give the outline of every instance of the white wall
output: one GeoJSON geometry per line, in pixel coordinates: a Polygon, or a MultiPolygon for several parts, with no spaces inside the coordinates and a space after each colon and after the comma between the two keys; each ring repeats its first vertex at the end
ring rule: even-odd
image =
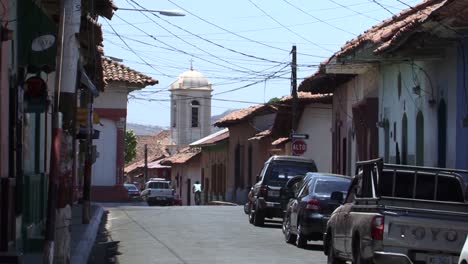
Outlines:
{"type": "MultiPolygon", "coordinates": [[[[415,164],[416,156],[416,115],[420,109],[424,117],[424,166],[437,166],[438,154],[438,146],[437,113],[439,100],[444,98],[447,108],[447,154],[446,167],[455,167],[455,148],[449,148],[455,145],[456,139],[455,129],[456,125],[456,73],[456,49],[447,49],[447,53],[444,59],[432,61],[414,61],[417,66],[412,67],[410,63],[397,63],[382,65],[379,86],[379,118],[382,122],[386,117],[389,121],[391,138],[390,143],[390,162],[394,162],[396,153],[396,141],[398,143],[401,156],[401,136],[403,112],[407,114],[408,122],[408,164],[415,164]],[[398,95],[398,72],[401,72],[402,85],[400,99],[398,95]],[[415,94],[412,89],[419,83],[421,90],[420,95],[415,94]],[[436,105],[429,105],[429,99],[435,99],[436,105]],[[395,133],[394,122],[396,123],[396,140],[394,137],[395,133]]],[[[379,155],[384,156],[384,131],[382,127],[379,131],[379,155]]]]}
{"type": "Polygon", "coordinates": [[[96,126],[95,128],[101,131],[99,139],[92,141],[97,147],[98,156],[95,163],[93,164],[92,173],[92,186],[112,186],[116,184],[116,150],[117,130],[115,122],[107,119],[101,119],[102,126],[96,126]]]}
{"type": "Polygon", "coordinates": [[[332,160],[332,136],[331,132],[332,120],[332,106],[329,104],[309,104],[305,108],[298,126],[297,133],[309,134],[309,139],[304,140],[307,144],[307,151],[301,156],[311,158],[315,161],[319,172],[331,172],[332,160]]]}
{"type": "Polygon", "coordinates": [[[99,96],[95,98],[94,103],[94,108],[99,108],[122,109],[126,109],[127,107],[127,91],[123,89],[113,86],[116,84],[112,84],[108,86],[107,86],[105,91],[101,93],[100,94],[99,96]]]}
{"type": "Polygon", "coordinates": [[[192,187],[196,180],[201,182],[201,172],[200,163],[198,162],[187,162],[187,163],[179,165],[176,166],[181,167],[186,167],[180,171],[183,171],[182,179],[182,183],[183,183],[181,196],[182,202],[183,205],[187,205],[187,187],[190,191],[191,195],[190,194],[191,205],[195,205],[194,199],[194,195],[192,192],[192,187]],[[191,184],[192,185],[188,186],[187,181],[187,179],[191,179],[191,184]]]}

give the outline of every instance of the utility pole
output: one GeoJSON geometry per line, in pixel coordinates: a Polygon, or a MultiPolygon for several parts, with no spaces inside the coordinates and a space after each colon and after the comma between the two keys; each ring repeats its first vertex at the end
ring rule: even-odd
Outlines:
{"type": "Polygon", "coordinates": [[[294,45],[293,44],[291,54],[292,52],[292,59],[291,68],[292,72],[291,77],[291,86],[292,106],[292,133],[296,132],[297,126],[297,117],[298,106],[297,85],[297,72],[296,51],[296,46],[294,45]]]}
{"type": "Polygon", "coordinates": [[[144,163],[145,161],[144,168],[144,174],[145,184],[148,180],[148,157],[147,144],[145,144],[144,147],[145,147],[144,150],[144,163]]]}

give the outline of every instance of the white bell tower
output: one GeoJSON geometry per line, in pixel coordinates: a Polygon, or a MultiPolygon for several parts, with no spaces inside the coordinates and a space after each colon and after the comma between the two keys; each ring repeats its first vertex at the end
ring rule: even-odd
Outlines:
{"type": "Polygon", "coordinates": [[[173,144],[179,149],[193,142],[210,134],[211,132],[211,100],[212,84],[199,72],[191,69],[179,75],[176,81],[172,84],[170,89],[171,93],[171,137],[173,144]]]}

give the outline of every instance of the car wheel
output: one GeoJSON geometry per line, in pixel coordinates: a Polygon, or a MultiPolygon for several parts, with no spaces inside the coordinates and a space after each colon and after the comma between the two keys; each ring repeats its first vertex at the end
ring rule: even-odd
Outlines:
{"type": "Polygon", "coordinates": [[[251,209],[253,208],[250,208],[249,213],[249,223],[253,224],[254,222],[254,216],[255,218],[254,214],[255,214],[253,210],[251,209]]]}
{"type": "Polygon", "coordinates": [[[290,215],[289,217],[288,215],[284,217],[283,226],[283,231],[285,238],[286,243],[293,244],[296,240],[297,239],[296,235],[291,233],[291,228],[290,219],[290,215]]]}
{"type": "Polygon", "coordinates": [[[259,210],[258,209],[257,207],[254,213],[253,225],[254,224],[256,226],[263,226],[264,224],[265,217],[263,213],[259,210]]]}
{"type": "Polygon", "coordinates": [[[361,242],[359,236],[357,236],[353,238],[352,248],[353,260],[353,264],[369,264],[373,263],[372,260],[362,258],[361,251],[361,242]]]}
{"type": "Polygon", "coordinates": [[[297,232],[296,245],[298,248],[305,248],[307,244],[307,240],[303,233],[302,229],[302,225],[303,224],[299,223],[297,228],[297,232]]]}
{"type": "Polygon", "coordinates": [[[330,235],[327,239],[328,244],[327,257],[327,263],[330,264],[345,264],[346,262],[346,261],[339,259],[335,256],[334,248],[333,244],[333,240],[330,235]]]}

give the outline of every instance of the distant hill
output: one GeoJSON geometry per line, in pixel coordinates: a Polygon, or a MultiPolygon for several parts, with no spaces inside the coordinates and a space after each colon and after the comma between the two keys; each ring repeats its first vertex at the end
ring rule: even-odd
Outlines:
{"type": "MultiPolygon", "coordinates": [[[[137,136],[145,136],[154,135],[154,134],[168,128],[166,128],[158,126],[147,125],[132,123],[127,123],[126,128],[126,129],[130,129],[134,131],[137,136]]],[[[238,109],[230,109],[218,115],[215,115],[211,117],[211,124],[212,124],[217,120],[230,113],[238,109]]],[[[213,126],[212,131],[213,133],[221,129],[213,126]]]]}
{"type": "Polygon", "coordinates": [[[232,112],[237,110],[239,109],[231,109],[227,110],[224,112],[218,115],[215,115],[211,117],[211,124],[212,124],[219,119],[232,112]]]}
{"type": "Polygon", "coordinates": [[[230,109],[218,115],[215,115],[211,117],[211,125],[212,123],[211,133],[214,133],[224,128],[219,128],[213,125],[214,122],[228,114],[232,112],[238,110],[236,109],[230,109]]]}
{"type": "Polygon", "coordinates": [[[134,131],[134,132],[137,136],[152,135],[164,129],[163,127],[158,126],[146,125],[131,123],[127,123],[126,125],[126,129],[130,130],[130,129],[134,131]]]}

